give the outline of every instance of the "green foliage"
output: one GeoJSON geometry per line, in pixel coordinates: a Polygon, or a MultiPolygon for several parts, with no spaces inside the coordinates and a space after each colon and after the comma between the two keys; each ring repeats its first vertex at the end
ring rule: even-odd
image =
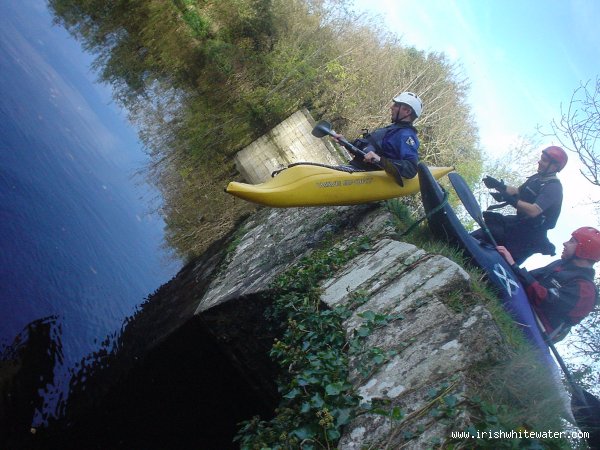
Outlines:
{"type": "Polygon", "coordinates": [[[346,351],[346,338],[342,323],[349,315],[349,310],[345,308],[324,309],[319,300],[319,293],[315,287],[320,280],[328,276],[360,252],[370,249],[368,238],[361,238],[345,248],[332,246],[318,250],[276,279],[272,286],[276,299],[266,316],[275,324],[280,324],[283,328],[281,338],[276,340],[269,355],[280,366],[281,374],[277,385],[282,398],[273,420],[267,421],[256,418],[243,423],[236,437],[242,449],[297,449],[333,448],[340,437],[342,428],[355,416],[359,403],[359,398],[348,381],[348,359],[346,351]]]}
{"type": "Polygon", "coordinates": [[[415,221],[412,216],[411,210],[402,200],[398,198],[388,200],[384,203],[386,208],[392,215],[392,220],[390,224],[399,232],[405,232],[415,221]]]}
{"type": "Polygon", "coordinates": [[[174,3],[181,12],[183,19],[190,29],[194,38],[199,39],[205,38],[208,34],[210,27],[208,20],[200,15],[195,9],[193,0],[174,0],[174,3]]]}
{"type": "Polygon", "coordinates": [[[363,127],[371,128],[389,122],[388,100],[401,90],[408,88],[421,94],[425,102],[425,112],[418,122],[422,143],[421,158],[433,164],[455,164],[466,160],[475,179],[481,160],[477,145],[476,130],[466,103],[467,83],[443,54],[427,53],[403,46],[398,37],[381,29],[381,21],[353,13],[349,0],[226,0],[211,2],[196,0],[151,1],[49,0],[56,22],[63,25],[96,56],[94,66],[101,80],[112,85],[117,102],[128,109],[152,158],[148,176],[163,193],[168,242],[182,255],[199,253],[213,240],[226,234],[248,205],[228,199],[222,186],[236,175],[231,159],[234,154],[300,108],[306,107],[318,118],[326,115],[342,133],[356,134],[363,127]]]}

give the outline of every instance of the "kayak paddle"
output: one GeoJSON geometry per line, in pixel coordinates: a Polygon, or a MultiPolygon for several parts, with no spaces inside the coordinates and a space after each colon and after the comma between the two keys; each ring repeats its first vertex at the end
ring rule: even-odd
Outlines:
{"type": "Polygon", "coordinates": [[[487,235],[491,243],[495,248],[498,245],[491,232],[487,226],[484,220],[480,206],[468,185],[462,176],[455,172],[451,172],[448,176],[453,187],[463,205],[469,214],[487,235]]]}
{"type": "MultiPolygon", "coordinates": [[[[313,136],[320,138],[328,135],[333,137],[354,155],[364,157],[366,153],[343,138],[337,136],[335,132],[331,130],[331,124],[324,120],[320,120],[315,126],[312,131],[313,136]]],[[[386,157],[379,155],[380,159],[379,162],[372,161],[369,163],[385,171],[389,175],[393,177],[400,186],[404,186],[404,182],[396,166],[386,157]]]]}
{"type": "Polygon", "coordinates": [[[590,393],[582,388],[576,383],[566,365],[548,335],[542,330],[540,330],[565,376],[570,386],[573,395],[571,403],[573,416],[579,428],[583,431],[588,432],[590,437],[587,441],[591,448],[600,448],[600,400],[590,393]]]}
{"type": "MultiPolygon", "coordinates": [[[[544,330],[540,329],[541,332],[563,372],[571,388],[573,394],[572,405],[572,412],[578,426],[581,430],[589,433],[590,437],[588,444],[593,448],[600,448],[600,400],[590,393],[579,386],[575,381],[553,343],[544,330]]],[[[469,214],[487,235],[494,246],[498,246],[485,222],[479,204],[464,179],[457,172],[447,174],[458,196],[469,214]]]]}
{"type": "MultiPolygon", "coordinates": [[[[328,135],[333,137],[337,139],[340,143],[354,155],[364,157],[366,153],[343,138],[335,137],[338,135],[331,128],[331,124],[324,120],[320,120],[315,126],[312,131],[312,135],[316,137],[321,138],[328,135]]],[[[380,163],[372,162],[376,166],[382,168],[380,163]]]]}

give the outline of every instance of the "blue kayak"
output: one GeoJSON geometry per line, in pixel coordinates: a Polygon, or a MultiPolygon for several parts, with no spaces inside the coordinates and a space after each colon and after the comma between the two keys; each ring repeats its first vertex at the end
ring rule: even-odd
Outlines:
{"type": "Polygon", "coordinates": [[[506,261],[491,245],[473,238],[462,224],[452,208],[446,201],[447,195],[431,174],[428,167],[419,162],[418,173],[422,202],[426,213],[431,215],[428,218],[428,227],[435,236],[459,247],[473,264],[483,269],[487,276],[487,281],[494,287],[506,310],[513,318],[515,323],[537,350],[541,359],[553,372],[558,377],[557,367],[550,353],[547,345],[539,329],[524,288],[506,261]]]}

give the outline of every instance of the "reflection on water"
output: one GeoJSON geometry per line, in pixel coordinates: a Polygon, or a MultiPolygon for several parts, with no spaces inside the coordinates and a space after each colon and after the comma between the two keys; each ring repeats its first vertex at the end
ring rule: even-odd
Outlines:
{"type": "Polygon", "coordinates": [[[15,337],[13,344],[0,348],[0,425],[0,436],[3,440],[29,432],[34,409],[41,410],[45,401],[42,395],[46,388],[54,382],[54,368],[57,363],[61,363],[63,358],[60,327],[57,323],[57,317],[49,317],[34,321],[15,337]]]}
{"type": "Polygon", "coordinates": [[[176,272],[179,264],[161,247],[164,223],[158,215],[150,212],[148,200],[158,194],[132,177],[146,159],[133,130],[128,125],[122,112],[111,103],[108,88],[96,86],[88,66],[91,57],[85,55],[64,30],[53,26],[44,2],[26,0],[22,2],[0,2],[0,346],[3,350],[0,383],[3,391],[12,393],[1,406],[0,421],[9,423],[9,429],[37,427],[62,410],[74,373],[78,373],[78,383],[85,384],[85,375],[80,376],[81,361],[89,357],[96,358],[112,350],[126,318],[134,313],[145,298],[176,272]]]}

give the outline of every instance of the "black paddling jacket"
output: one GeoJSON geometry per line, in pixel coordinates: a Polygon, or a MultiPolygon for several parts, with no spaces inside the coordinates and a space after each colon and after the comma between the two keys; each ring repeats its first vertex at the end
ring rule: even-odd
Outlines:
{"type": "Polygon", "coordinates": [[[535,174],[525,181],[522,185],[518,187],[518,196],[519,200],[538,205],[542,211],[541,215],[533,219],[529,219],[525,214],[518,212],[517,217],[524,221],[529,222],[546,230],[554,228],[561,212],[562,200],[563,196],[561,183],[555,174],[541,176],[543,175],[535,174]]]}
{"type": "Polygon", "coordinates": [[[525,286],[529,300],[549,335],[563,327],[570,327],[578,323],[593,310],[597,302],[598,293],[594,281],[595,272],[593,268],[584,268],[576,266],[570,261],[558,260],[544,267],[530,272],[515,266],[515,271],[525,286]]]}

